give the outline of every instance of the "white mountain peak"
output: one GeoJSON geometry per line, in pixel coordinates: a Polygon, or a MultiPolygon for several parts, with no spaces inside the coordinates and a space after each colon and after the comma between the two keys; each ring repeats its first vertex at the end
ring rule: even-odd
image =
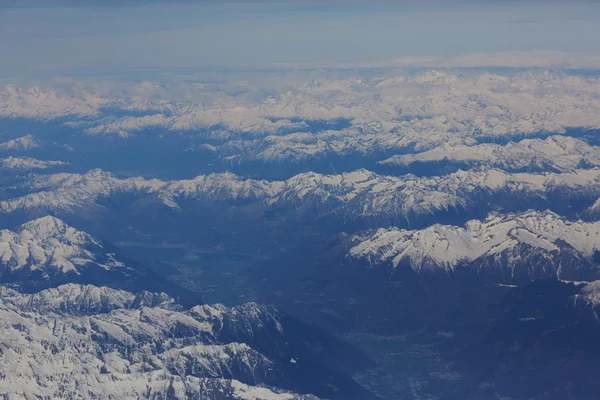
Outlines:
{"type": "MultiPolygon", "coordinates": [[[[278,364],[249,345],[231,340],[222,341],[218,336],[222,321],[204,317],[196,312],[170,308],[169,304],[147,305],[135,305],[135,295],[119,290],[69,284],[31,294],[24,294],[0,286],[0,334],[5,345],[0,363],[0,393],[9,393],[17,398],[137,399],[142,398],[169,399],[202,398],[225,398],[233,400],[319,400],[312,395],[299,395],[264,385],[269,381],[280,381],[278,364]]],[[[262,329],[261,315],[247,315],[248,322],[257,329],[262,329]]],[[[234,309],[222,308],[223,317],[232,313],[234,309]]],[[[230,333],[235,336],[235,325],[230,333]]]]}
{"type": "Polygon", "coordinates": [[[21,232],[30,232],[37,238],[44,240],[60,237],[62,239],[66,239],[74,242],[77,241],[79,242],[92,240],[90,236],[86,233],[78,231],[68,225],[60,219],[54,216],[49,215],[24,223],[19,230],[21,232]]]}
{"type": "Polygon", "coordinates": [[[118,261],[113,254],[103,252],[101,244],[89,235],[65,224],[62,220],[52,216],[47,216],[23,224],[17,231],[0,230],[0,267],[7,273],[26,270],[31,271],[40,271],[45,274],[66,273],[71,272],[79,274],[87,267],[91,265],[108,270],[125,266],[122,262],[118,261]]]}
{"type": "Polygon", "coordinates": [[[420,177],[410,174],[402,176],[379,175],[364,169],[336,175],[326,175],[310,172],[297,175],[285,181],[269,181],[243,178],[230,174],[215,174],[199,176],[188,180],[165,181],[140,178],[120,178],[100,170],[94,170],[82,175],[71,174],[33,175],[14,189],[22,191],[23,195],[0,201],[0,212],[6,213],[21,212],[49,213],[58,212],[77,213],[81,216],[91,216],[104,209],[99,201],[119,193],[126,193],[149,201],[144,204],[161,204],[172,209],[179,209],[179,202],[186,199],[193,200],[205,205],[222,202],[263,202],[263,207],[281,207],[301,204],[306,210],[316,205],[320,214],[335,213],[353,218],[373,216],[383,216],[401,219],[467,207],[480,195],[492,196],[496,193],[542,200],[550,193],[560,188],[573,193],[585,193],[591,196],[600,195],[600,169],[583,169],[562,173],[511,173],[495,168],[478,167],[470,170],[460,170],[446,176],[420,177]]]}
{"type": "Polygon", "coordinates": [[[0,167],[11,170],[21,170],[42,169],[46,169],[67,164],[68,163],[60,161],[40,160],[28,157],[15,157],[11,156],[0,160],[0,167]]]}
{"type": "Polygon", "coordinates": [[[40,148],[41,146],[40,141],[32,135],[28,135],[14,139],[8,141],[0,144],[0,150],[26,151],[40,148]]]}
{"type": "Polygon", "coordinates": [[[596,167],[600,166],[600,146],[591,146],[582,140],[566,136],[555,135],[545,139],[525,139],[517,143],[511,142],[505,145],[493,144],[483,144],[447,143],[433,149],[419,153],[394,156],[379,163],[386,165],[399,165],[408,166],[417,162],[435,162],[448,161],[502,168],[509,170],[528,169],[534,168],[564,172],[576,170],[585,164],[596,167]]]}
{"type": "Polygon", "coordinates": [[[523,244],[548,252],[555,252],[560,250],[559,242],[564,242],[581,255],[589,258],[600,249],[600,222],[587,223],[580,221],[569,221],[549,211],[544,212],[531,211],[519,214],[493,214],[483,221],[473,220],[462,226],[441,225],[437,224],[421,230],[381,229],[374,232],[352,237],[353,246],[348,255],[352,258],[363,258],[374,264],[389,262],[396,266],[407,260],[414,269],[431,268],[453,269],[460,264],[474,261],[482,257],[494,256],[523,244]]]}

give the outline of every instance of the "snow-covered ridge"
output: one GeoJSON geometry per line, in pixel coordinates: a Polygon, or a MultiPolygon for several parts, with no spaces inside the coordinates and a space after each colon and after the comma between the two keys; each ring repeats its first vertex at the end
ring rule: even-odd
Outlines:
{"type": "Polygon", "coordinates": [[[56,149],[61,149],[65,151],[74,151],[69,145],[60,145],[52,141],[42,141],[32,135],[26,135],[1,143],[0,144],[0,152],[9,152],[14,153],[25,152],[55,148],[56,149]]]}
{"type": "MultiPolygon", "coordinates": [[[[210,313],[211,306],[204,306],[205,314],[219,314],[221,319],[205,318],[201,312],[193,310],[187,312],[160,305],[134,304],[136,295],[111,289],[69,284],[30,295],[25,295],[0,286],[0,331],[3,341],[0,363],[0,394],[9,394],[18,398],[45,397],[49,398],[114,399],[180,399],[195,398],[245,400],[271,399],[276,400],[317,400],[313,395],[298,395],[264,385],[281,379],[283,367],[279,361],[270,359],[247,344],[221,341],[222,320],[239,311],[220,306],[210,313]],[[83,314],[81,304],[88,305],[83,314]]],[[[272,311],[254,304],[251,314],[243,314],[258,327],[267,323],[261,316],[272,311]]]]}
{"type": "Polygon", "coordinates": [[[569,173],[510,173],[497,169],[480,168],[466,171],[459,171],[448,175],[431,177],[418,177],[410,174],[399,177],[380,175],[364,170],[338,175],[322,175],[313,173],[301,174],[287,181],[284,189],[276,198],[269,200],[270,204],[294,204],[298,209],[320,206],[323,213],[333,212],[350,217],[367,216],[401,219],[435,214],[440,211],[466,208],[476,203],[480,197],[489,198],[491,202],[496,193],[522,200],[534,199],[545,200],[550,193],[561,190],[572,194],[600,195],[600,169],[579,170],[569,173]]]}
{"type": "Polygon", "coordinates": [[[49,313],[73,315],[91,315],[109,312],[116,309],[138,309],[144,307],[157,307],[179,309],[174,300],[164,293],[140,292],[136,294],[121,290],[89,285],[65,284],[58,287],[46,289],[39,292],[23,296],[13,289],[0,286],[0,296],[4,301],[29,312],[34,312],[44,314],[49,313]]]}
{"type": "Polygon", "coordinates": [[[5,85],[0,90],[0,116],[7,118],[32,118],[46,120],[68,116],[78,116],[82,117],[96,115],[99,108],[106,104],[107,100],[89,93],[66,92],[51,88],[29,87],[21,87],[14,85],[5,85]]]}
{"type": "Polygon", "coordinates": [[[493,196],[496,192],[522,199],[526,198],[545,199],[549,193],[559,190],[571,193],[600,197],[600,169],[577,170],[566,173],[509,173],[499,169],[480,168],[434,177],[418,177],[413,175],[395,176],[378,175],[365,169],[337,175],[324,175],[311,172],[297,175],[285,181],[272,181],[244,179],[228,173],[205,175],[190,180],[172,181],[138,178],[119,178],[100,170],[94,170],[84,174],[69,174],[33,175],[15,185],[11,189],[24,195],[0,201],[1,213],[26,212],[48,213],[55,212],[97,211],[103,208],[98,201],[118,193],[126,193],[178,210],[180,201],[186,199],[196,200],[201,204],[213,204],[221,202],[245,204],[261,202],[263,207],[271,208],[294,207],[299,215],[316,210],[318,215],[335,213],[354,218],[363,217],[387,217],[401,219],[422,215],[430,215],[440,211],[466,207],[482,196],[493,196]]]}
{"type": "Polygon", "coordinates": [[[20,171],[36,169],[46,169],[59,166],[68,164],[68,163],[60,161],[44,160],[40,160],[28,157],[12,157],[0,159],[0,168],[12,170],[20,170],[20,171]]]}
{"type": "Polygon", "coordinates": [[[461,143],[457,144],[448,143],[422,153],[401,155],[395,156],[380,162],[380,164],[409,166],[414,163],[449,161],[500,168],[506,170],[538,169],[562,172],[574,171],[584,165],[600,167],[600,146],[591,146],[581,140],[570,137],[560,136],[552,136],[544,140],[540,139],[525,139],[517,143],[511,142],[505,145],[491,144],[475,144],[469,145],[461,143]]]}
{"type": "MultiPolygon", "coordinates": [[[[54,216],[45,216],[25,223],[13,231],[6,229],[0,231],[0,283],[12,285],[25,292],[36,292],[44,288],[50,288],[67,283],[103,285],[137,292],[147,290],[168,293],[177,297],[191,301],[200,301],[198,294],[189,292],[174,284],[142,265],[128,258],[118,249],[107,242],[101,241],[85,232],[77,230],[54,216]]],[[[137,299],[137,303],[153,304],[161,299],[148,298],[137,299]]]]}
{"type": "Polygon", "coordinates": [[[16,231],[0,230],[0,264],[3,274],[8,274],[26,270],[30,272],[38,271],[47,277],[59,273],[71,273],[80,274],[86,268],[93,266],[108,270],[126,267],[123,263],[116,258],[114,254],[104,252],[100,243],[88,234],[77,230],[67,225],[58,218],[48,216],[25,223],[16,231]]]}
{"type": "MultiPolygon", "coordinates": [[[[491,215],[485,221],[471,220],[463,226],[434,225],[422,230],[380,229],[374,232],[351,237],[352,246],[347,257],[367,260],[371,264],[391,263],[395,266],[407,261],[415,270],[431,269],[452,270],[459,266],[471,263],[479,259],[498,257],[499,261],[502,254],[524,244],[558,259],[557,254],[567,246],[583,259],[591,259],[600,248],[600,222],[587,223],[580,221],[571,222],[551,212],[530,211],[521,214],[491,215]]],[[[519,260],[526,264],[528,260],[519,260]]],[[[560,270],[556,273],[560,278],[560,270]]]]}
{"type": "Polygon", "coordinates": [[[28,135],[14,139],[8,141],[0,144],[0,150],[5,151],[11,150],[14,151],[26,151],[35,149],[39,149],[41,146],[40,142],[32,135],[28,135]]]}
{"type": "Polygon", "coordinates": [[[157,179],[131,178],[119,178],[109,173],[97,169],[84,174],[74,174],[64,173],[48,175],[33,175],[15,187],[29,193],[17,198],[0,202],[0,208],[6,213],[40,209],[50,211],[96,210],[102,207],[96,201],[118,193],[134,194],[142,198],[153,196],[169,207],[177,208],[176,198],[189,198],[207,201],[254,201],[273,196],[282,185],[278,182],[271,182],[259,180],[246,180],[229,173],[215,174],[200,176],[191,180],[163,181],[157,179]]]}
{"type": "Polygon", "coordinates": [[[93,135],[112,135],[129,136],[157,129],[168,132],[200,132],[208,137],[224,140],[215,150],[220,157],[241,160],[252,159],[275,162],[311,159],[329,154],[374,153],[409,147],[423,151],[457,139],[464,141],[476,137],[504,137],[533,135],[540,132],[564,133],[568,127],[600,128],[600,85],[597,77],[571,75],[565,72],[537,71],[511,75],[484,73],[467,73],[458,75],[445,71],[426,71],[415,75],[383,75],[372,78],[352,77],[311,77],[308,82],[302,77],[291,77],[282,84],[281,80],[264,78],[261,86],[257,87],[248,82],[231,84],[231,95],[226,85],[204,84],[185,85],[185,95],[180,94],[181,87],[171,87],[166,83],[146,82],[129,86],[112,92],[101,86],[74,85],[71,93],[51,88],[20,88],[9,86],[0,88],[0,117],[49,119],[75,116],[66,125],[93,135]],[[330,129],[326,126],[311,125],[309,121],[338,121],[350,121],[350,127],[330,129]]]}

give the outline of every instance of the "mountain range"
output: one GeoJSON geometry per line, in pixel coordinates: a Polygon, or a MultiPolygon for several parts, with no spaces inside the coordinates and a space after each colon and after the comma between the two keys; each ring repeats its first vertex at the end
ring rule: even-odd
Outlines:
{"type": "MultiPolygon", "coordinates": [[[[185,310],[170,297],[146,292],[137,294],[103,287],[68,284],[27,295],[2,287],[0,330],[3,338],[0,393],[20,398],[49,397],[120,399],[148,398],[157,399],[185,399],[199,397],[213,399],[317,399],[311,395],[296,395],[272,386],[283,386],[292,389],[311,389],[329,398],[370,398],[369,394],[350,379],[319,364],[313,350],[306,346],[319,345],[319,334],[271,308],[250,304],[235,308],[202,305],[185,310]]],[[[348,362],[358,355],[349,347],[342,347],[339,357],[346,367],[352,368],[348,362]]],[[[328,347],[323,352],[336,351],[334,339],[323,336],[328,347]]]]}
{"type": "Polygon", "coordinates": [[[163,181],[158,179],[122,178],[100,170],[93,170],[83,174],[64,173],[13,178],[0,194],[0,211],[7,216],[25,214],[31,216],[40,216],[48,213],[75,214],[83,218],[92,218],[106,211],[112,202],[142,214],[145,210],[155,211],[157,207],[174,212],[183,212],[192,208],[231,206],[245,210],[246,215],[268,213],[299,221],[334,219],[341,223],[361,221],[363,227],[397,225],[411,227],[420,227],[445,219],[453,222],[466,217],[479,217],[495,210],[519,211],[548,208],[569,216],[590,213],[600,194],[600,170],[596,168],[560,173],[512,173],[494,168],[482,167],[431,177],[381,175],[365,170],[335,175],[324,175],[311,172],[298,175],[284,181],[273,181],[244,178],[228,173],[202,175],[190,180],[163,181]]]}
{"type": "Polygon", "coordinates": [[[595,71],[498,69],[383,70],[310,70],[166,76],[159,81],[83,77],[0,87],[0,363],[0,397],[108,399],[135,398],[172,399],[433,399],[588,400],[597,392],[600,273],[600,80],[595,71]]]}
{"type": "Polygon", "coordinates": [[[371,398],[371,394],[346,375],[370,365],[371,361],[357,350],[316,328],[301,322],[271,307],[251,303],[232,308],[200,304],[199,298],[148,269],[119,255],[115,248],[67,225],[57,218],[49,216],[25,223],[16,231],[0,231],[1,287],[2,335],[5,339],[0,366],[1,381],[0,392],[21,397],[131,398],[182,399],[201,395],[209,398],[258,399],[268,396],[279,399],[312,399],[310,395],[295,395],[271,387],[317,394],[326,398],[371,398]],[[181,303],[165,293],[148,291],[162,288],[185,300],[181,303]]]}

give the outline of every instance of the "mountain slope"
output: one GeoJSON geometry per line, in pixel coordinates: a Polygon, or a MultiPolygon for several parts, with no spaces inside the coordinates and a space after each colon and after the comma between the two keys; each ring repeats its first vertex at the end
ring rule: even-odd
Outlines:
{"type": "Polygon", "coordinates": [[[11,85],[0,86],[0,117],[7,119],[22,118],[47,121],[69,119],[67,126],[72,127],[80,134],[129,137],[142,136],[143,132],[192,133],[198,135],[191,142],[199,147],[207,140],[216,139],[215,150],[221,159],[241,162],[292,163],[356,155],[382,155],[414,148],[423,151],[457,138],[473,138],[506,140],[516,136],[535,136],[541,132],[563,133],[570,127],[598,128],[598,77],[562,71],[527,71],[504,74],[473,71],[459,75],[446,71],[426,71],[415,73],[382,73],[377,76],[332,76],[326,71],[315,76],[296,72],[283,79],[261,76],[257,82],[208,82],[196,85],[183,85],[179,82],[134,82],[116,89],[113,82],[104,87],[82,84],[68,90],[49,87],[23,87],[11,85]],[[349,121],[340,127],[315,122],[349,121]]]}
{"type": "Polygon", "coordinates": [[[595,377],[600,370],[598,359],[600,348],[596,339],[600,333],[600,325],[598,321],[598,282],[584,283],[561,281],[536,281],[521,287],[515,287],[500,300],[461,322],[454,332],[454,336],[439,346],[453,362],[458,378],[454,390],[446,392],[449,399],[463,399],[465,395],[486,398],[486,388],[492,388],[504,397],[514,399],[544,399],[551,400],[592,398],[599,387],[595,377]]]}
{"type": "Polygon", "coordinates": [[[9,140],[0,144],[0,152],[18,153],[29,152],[42,152],[52,150],[72,151],[73,149],[66,145],[60,145],[55,142],[46,140],[41,140],[30,134],[9,140]]]}
{"type": "Polygon", "coordinates": [[[36,149],[40,149],[42,146],[38,139],[31,135],[27,135],[22,137],[16,138],[0,144],[0,151],[10,151],[21,152],[36,149]]]}
{"type": "Polygon", "coordinates": [[[478,217],[498,208],[519,211],[530,208],[543,209],[550,208],[559,212],[572,215],[583,210],[600,196],[600,169],[583,169],[565,173],[509,173],[499,169],[484,167],[440,176],[420,177],[411,174],[398,177],[377,174],[364,170],[335,175],[324,175],[310,172],[295,176],[285,181],[273,181],[246,179],[227,173],[204,175],[189,180],[167,181],[139,178],[120,178],[100,170],[94,170],[84,174],[69,174],[35,175],[17,180],[5,189],[0,202],[0,212],[9,215],[25,214],[32,217],[54,213],[76,214],[83,218],[95,218],[112,203],[117,203],[135,213],[154,212],[157,207],[172,211],[217,205],[228,207],[235,205],[249,215],[253,212],[263,212],[299,221],[312,221],[325,217],[346,222],[360,222],[374,226],[396,225],[422,227],[444,218],[451,222],[462,215],[478,217]]]}
{"type": "Polygon", "coordinates": [[[519,142],[510,142],[504,145],[489,143],[479,144],[475,141],[469,145],[461,143],[457,144],[448,143],[422,153],[400,155],[381,161],[380,164],[388,166],[402,166],[406,167],[416,164],[421,164],[450,163],[465,164],[469,166],[483,165],[511,171],[528,170],[566,172],[574,171],[586,165],[596,167],[600,166],[600,148],[596,146],[591,146],[579,139],[563,136],[551,136],[544,140],[540,139],[525,139],[519,142]]]}
{"type": "Polygon", "coordinates": [[[458,273],[460,268],[474,268],[474,273],[486,274],[485,268],[496,268],[503,271],[497,277],[507,283],[514,281],[542,279],[594,280],[600,278],[600,268],[589,269],[595,262],[596,254],[600,249],[600,222],[587,223],[580,221],[571,222],[551,212],[540,212],[532,211],[520,214],[492,215],[483,221],[471,220],[464,227],[436,225],[420,230],[381,229],[375,232],[351,237],[353,244],[348,254],[349,258],[364,259],[374,266],[389,263],[395,268],[402,264],[408,265],[420,274],[439,270],[450,273],[458,273]],[[569,258],[573,259],[569,266],[569,258]]]}
{"type": "Polygon", "coordinates": [[[0,159],[0,168],[11,170],[15,170],[22,171],[36,169],[46,169],[64,165],[68,164],[62,161],[40,160],[28,157],[11,157],[0,159]]]}
{"type": "Polygon", "coordinates": [[[196,296],[178,287],[167,282],[148,269],[121,255],[112,245],[99,241],[88,234],[69,226],[56,217],[46,216],[23,224],[16,231],[0,230],[0,281],[14,284],[27,291],[32,291],[65,283],[76,282],[127,288],[131,290],[162,290],[190,298],[196,296]]]}
{"type": "Polygon", "coordinates": [[[436,224],[420,230],[384,228],[351,235],[341,234],[325,243],[321,242],[301,248],[289,255],[266,262],[249,278],[258,286],[265,300],[303,318],[340,330],[364,330],[391,334],[424,327],[441,329],[459,319],[462,314],[475,312],[485,305],[498,300],[512,287],[540,280],[560,280],[592,281],[600,278],[600,222],[570,221],[552,212],[529,211],[516,214],[493,214],[483,221],[473,220],[462,226],[436,224]]]}
{"type": "MultiPolygon", "coordinates": [[[[164,399],[206,398],[211,399],[311,399],[315,397],[295,395],[264,385],[319,392],[327,398],[372,399],[370,394],[348,378],[319,364],[307,345],[317,345],[316,337],[308,325],[289,324],[291,320],[272,308],[251,304],[236,308],[202,305],[185,311],[169,297],[147,293],[134,294],[114,289],[69,284],[27,295],[2,286],[0,304],[0,331],[5,341],[0,367],[1,374],[0,391],[25,398],[33,396],[109,399],[151,398],[164,399]],[[270,338],[268,353],[264,353],[260,337],[266,333],[270,338]]],[[[322,339],[336,341],[325,334],[320,334],[322,339]]],[[[349,347],[345,351],[357,353],[349,347]]]]}

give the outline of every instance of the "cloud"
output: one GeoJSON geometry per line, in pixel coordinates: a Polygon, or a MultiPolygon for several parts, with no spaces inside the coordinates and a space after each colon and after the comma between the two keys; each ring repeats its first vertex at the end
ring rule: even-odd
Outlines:
{"type": "Polygon", "coordinates": [[[542,22],[538,20],[526,19],[514,19],[516,20],[511,20],[507,21],[507,23],[514,24],[537,24],[542,22]]]}
{"type": "Polygon", "coordinates": [[[0,0],[0,4],[17,7],[0,11],[0,54],[5,55],[0,75],[17,76],[51,71],[48,66],[114,72],[148,69],[265,67],[275,65],[339,67],[374,66],[392,67],[413,66],[528,66],[581,68],[596,67],[596,61],[585,55],[537,54],[503,54],[496,56],[487,53],[537,50],[541,49],[600,54],[600,43],[596,39],[600,33],[600,5],[584,7],[581,3],[561,4],[550,2],[541,7],[533,0],[522,2],[499,1],[449,0],[443,4],[440,0],[409,1],[377,0],[370,2],[355,0],[212,0],[8,0],[0,0]]]}
{"type": "Polygon", "coordinates": [[[400,68],[404,67],[427,68],[483,68],[487,67],[506,68],[540,68],[563,69],[600,69],[600,53],[580,53],[560,51],[549,51],[539,50],[537,51],[525,51],[482,53],[475,53],[453,56],[398,57],[390,60],[363,62],[349,62],[345,63],[333,62],[293,63],[277,63],[272,65],[279,67],[300,68],[330,68],[334,69],[371,68],[400,68]]]}
{"type": "MultiPolygon", "coordinates": [[[[37,8],[60,7],[79,7],[102,8],[117,8],[132,7],[156,4],[184,4],[213,3],[217,3],[217,0],[0,0],[0,8],[37,8]]],[[[221,2],[226,1],[232,2],[237,0],[221,0],[221,2]]]]}

